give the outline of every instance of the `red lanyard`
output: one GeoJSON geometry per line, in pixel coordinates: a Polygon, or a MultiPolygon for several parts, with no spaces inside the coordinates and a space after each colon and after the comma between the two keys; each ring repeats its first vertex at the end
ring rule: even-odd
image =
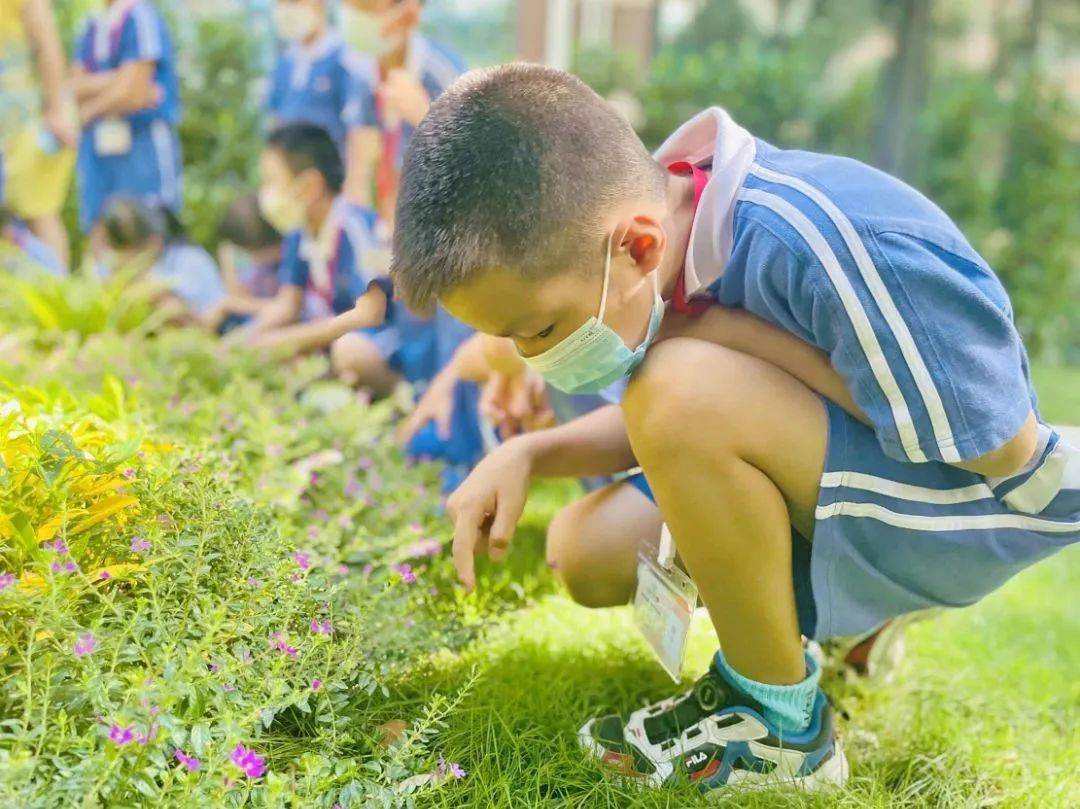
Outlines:
{"type": "Polygon", "coordinates": [[[339,227],[338,234],[335,240],[335,247],[327,262],[327,284],[325,289],[320,289],[315,286],[313,274],[309,265],[308,280],[309,288],[322,299],[332,310],[335,293],[335,283],[339,266],[340,258],[345,238],[345,231],[343,227],[339,227]]]}
{"type": "Polygon", "coordinates": [[[398,159],[401,145],[403,126],[399,123],[391,129],[386,123],[386,111],[381,92],[375,94],[375,106],[378,119],[382,125],[383,149],[382,157],[376,172],[376,193],[378,201],[383,202],[391,200],[396,190],[398,182],[398,159]]]}
{"type": "MultiPolygon", "coordinates": [[[[693,300],[687,298],[685,286],[685,264],[683,270],[679,273],[671,304],[674,310],[680,313],[697,316],[703,313],[712,305],[711,301],[703,299],[693,300]]],[[[684,160],[668,165],[668,171],[677,174],[692,174],[694,185],[693,207],[696,214],[702,195],[710,177],[709,172],[684,160]]]]}

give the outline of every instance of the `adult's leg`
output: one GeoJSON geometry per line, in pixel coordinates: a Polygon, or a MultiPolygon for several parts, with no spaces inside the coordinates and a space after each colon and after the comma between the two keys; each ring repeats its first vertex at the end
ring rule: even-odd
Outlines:
{"type": "Polygon", "coordinates": [[[547,534],[547,560],[574,600],[585,606],[597,608],[624,605],[629,602],[635,591],[638,550],[645,543],[656,540],[660,533],[661,521],[659,509],[646,496],[627,482],[616,482],[592,492],[562,509],[551,522],[547,534]]]}
{"type": "Polygon", "coordinates": [[[709,611],[726,660],[737,673],[761,683],[781,685],[798,683],[806,677],[791,574],[791,527],[810,537],[827,442],[827,419],[823,403],[808,388],[774,366],[713,344],[680,337],[656,345],[632,381],[623,404],[629,436],[681,556],[709,611]]]}

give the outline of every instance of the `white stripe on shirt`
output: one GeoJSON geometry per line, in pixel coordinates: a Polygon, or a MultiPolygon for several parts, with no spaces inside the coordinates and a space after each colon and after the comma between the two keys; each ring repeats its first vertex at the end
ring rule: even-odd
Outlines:
{"type": "Polygon", "coordinates": [[[919,391],[930,420],[940,455],[945,462],[954,463],[961,460],[944,405],[923,358],[916,345],[907,324],[899,312],[866,248],[848,217],[826,196],[817,189],[799,178],[781,174],[755,163],[750,173],[764,180],[790,187],[806,196],[820,207],[840,233],[857,266],[863,280],[884,317],[919,391]]]}
{"type": "Polygon", "coordinates": [[[985,482],[956,488],[940,489],[913,485],[855,471],[834,471],[823,473],[820,484],[821,488],[850,488],[884,495],[892,498],[921,503],[941,505],[953,505],[995,498],[993,491],[985,482]]]}
{"type": "Polygon", "coordinates": [[[936,532],[1011,529],[1048,533],[1072,533],[1080,529],[1080,520],[1058,521],[1014,513],[970,515],[914,515],[899,513],[873,503],[861,503],[844,501],[818,506],[815,512],[815,520],[821,521],[840,516],[872,519],[895,527],[913,530],[936,532]]]}
{"type": "Polygon", "coordinates": [[[848,277],[827,241],[804,214],[785,199],[760,189],[744,188],[738,198],[768,208],[788,222],[801,236],[824,267],[838,294],[871,369],[889,405],[902,447],[909,460],[916,463],[928,461],[920,446],[909,409],[886,358],[874,329],[848,277]]]}
{"type": "Polygon", "coordinates": [[[133,6],[131,13],[136,29],[136,37],[138,44],[140,58],[146,60],[154,60],[162,58],[164,49],[159,31],[151,9],[144,4],[138,3],[133,6]]]}
{"type": "Polygon", "coordinates": [[[151,137],[157,159],[158,169],[161,183],[160,192],[163,204],[171,207],[179,201],[180,195],[176,168],[177,164],[171,129],[162,119],[156,119],[151,126],[151,137]]]}

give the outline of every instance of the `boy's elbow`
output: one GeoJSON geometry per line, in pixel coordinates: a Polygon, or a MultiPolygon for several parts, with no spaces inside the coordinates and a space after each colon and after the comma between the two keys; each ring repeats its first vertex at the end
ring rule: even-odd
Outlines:
{"type": "Polygon", "coordinates": [[[1004,477],[1020,472],[1031,459],[1038,445],[1038,425],[1033,412],[1015,436],[999,448],[974,460],[957,464],[961,468],[989,477],[1004,477]]]}

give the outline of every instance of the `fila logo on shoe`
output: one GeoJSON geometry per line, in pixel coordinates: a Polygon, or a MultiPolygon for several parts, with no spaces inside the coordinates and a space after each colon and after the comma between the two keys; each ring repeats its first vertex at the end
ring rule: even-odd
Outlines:
{"type": "Polygon", "coordinates": [[[704,751],[699,751],[692,754],[687,760],[687,766],[691,769],[695,769],[706,762],[712,757],[704,751]]]}

